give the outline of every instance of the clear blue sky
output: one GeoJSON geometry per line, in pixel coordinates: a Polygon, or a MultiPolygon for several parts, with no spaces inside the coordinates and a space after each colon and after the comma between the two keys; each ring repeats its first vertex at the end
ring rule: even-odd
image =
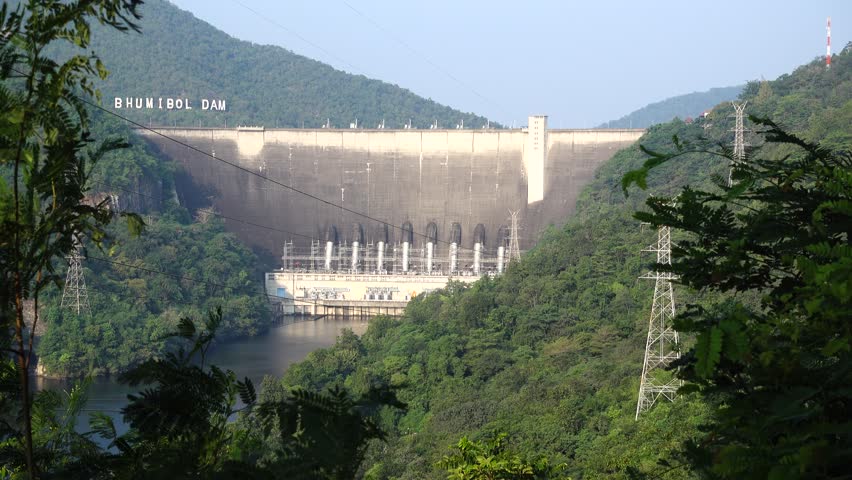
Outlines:
{"type": "Polygon", "coordinates": [[[825,53],[825,17],[832,16],[832,46],[835,53],[852,39],[852,0],[769,1],[725,0],[702,1],[602,1],[474,0],[388,1],[331,0],[305,1],[257,0],[172,0],[175,4],[237,38],[263,44],[275,44],[343,70],[393,83],[452,107],[481,114],[506,124],[525,124],[528,114],[548,114],[551,128],[590,127],[621,116],[654,101],[685,93],[738,84],[763,77],[770,80],[825,53]]]}

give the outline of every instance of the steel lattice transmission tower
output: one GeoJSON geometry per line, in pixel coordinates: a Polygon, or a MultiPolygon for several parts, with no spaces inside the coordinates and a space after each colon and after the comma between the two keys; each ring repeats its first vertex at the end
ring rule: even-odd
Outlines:
{"type": "Polygon", "coordinates": [[[69,266],[62,296],[61,307],[70,309],[79,315],[82,312],[88,313],[90,310],[89,300],[82,267],[82,259],[81,250],[79,244],[75,244],[73,251],[65,258],[69,261],[69,266]]]}
{"type": "MultiPolygon", "coordinates": [[[[672,402],[681,383],[677,379],[661,373],[669,364],[680,356],[678,348],[678,332],[672,328],[672,321],[675,314],[675,304],[672,286],[672,282],[676,277],[670,272],[655,272],[647,273],[639,278],[655,280],[655,285],[642,373],[635,418],[638,420],[640,414],[650,409],[661,396],[672,402]]],[[[671,234],[669,226],[660,226],[658,230],[658,242],[644,251],[656,252],[658,264],[671,265],[671,234]]]]}
{"type": "Polygon", "coordinates": [[[735,110],[735,120],[733,154],[733,159],[731,163],[729,171],[728,184],[730,188],[733,184],[732,173],[735,165],[744,161],[745,156],[744,125],[744,110],[748,102],[747,101],[740,104],[733,102],[731,103],[735,110]]]}
{"type": "Polygon", "coordinates": [[[519,236],[518,215],[520,211],[510,211],[511,222],[510,235],[510,240],[508,260],[512,262],[520,259],[519,236]]]}

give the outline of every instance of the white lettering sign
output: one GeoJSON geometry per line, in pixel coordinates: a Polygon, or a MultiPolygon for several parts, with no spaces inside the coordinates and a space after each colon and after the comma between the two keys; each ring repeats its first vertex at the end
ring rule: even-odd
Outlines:
{"type": "Polygon", "coordinates": [[[114,109],[128,109],[193,110],[193,106],[200,103],[202,111],[226,111],[226,101],[222,99],[212,99],[202,98],[199,103],[186,98],[162,97],[114,97],[114,109]]]}
{"type": "Polygon", "coordinates": [[[399,292],[399,289],[396,287],[387,287],[371,286],[366,287],[367,293],[374,293],[372,294],[381,293],[388,293],[399,292]]]}
{"type": "Polygon", "coordinates": [[[332,287],[325,287],[322,286],[318,287],[300,287],[303,291],[303,298],[336,300],[341,300],[346,298],[345,293],[350,291],[350,288],[332,287]]]}

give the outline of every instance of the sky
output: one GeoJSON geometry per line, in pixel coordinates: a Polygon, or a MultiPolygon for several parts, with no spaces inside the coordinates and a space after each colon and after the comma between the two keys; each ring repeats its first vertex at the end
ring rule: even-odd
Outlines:
{"type": "Polygon", "coordinates": [[[377,1],[341,0],[170,0],[175,4],[236,38],[260,44],[277,45],[348,72],[383,80],[463,111],[473,112],[510,126],[526,124],[528,114],[548,114],[550,128],[587,128],[618,118],[649,103],[685,93],[741,84],[753,79],[773,79],[825,53],[827,16],[832,16],[832,49],[836,53],[852,40],[852,0],[771,1],[767,0],[660,1],[486,0],[377,1]]]}

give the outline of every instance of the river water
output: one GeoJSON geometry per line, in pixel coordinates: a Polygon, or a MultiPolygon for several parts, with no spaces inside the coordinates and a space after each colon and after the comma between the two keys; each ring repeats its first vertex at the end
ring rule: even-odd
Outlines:
{"type": "MultiPolygon", "coordinates": [[[[260,336],[235,340],[218,345],[209,353],[209,363],[214,364],[221,368],[233,370],[239,380],[248,376],[259,390],[261,379],[267,375],[279,377],[283,375],[289,366],[302,360],[312,351],[333,345],[337,337],[343,329],[350,329],[359,336],[365,332],[368,324],[367,319],[338,319],[326,318],[314,321],[302,321],[272,327],[268,333],[260,336]]],[[[113,417],[120,434],[125,432],[126,428],[121,421],[120,409],[127,404],[127,395],[138,391],[138,388],[131,388],[117,383],[114,377],[96,377],[90,389],[85,411],[77,420],[77,430],[81,432],[88,431],[89,414],[93,412],[103,412],[113,417]]],[[[48,388],[66,390],[72,387],[72,381],[37,378],[35,388],[40,389],[48,388]]]]}

